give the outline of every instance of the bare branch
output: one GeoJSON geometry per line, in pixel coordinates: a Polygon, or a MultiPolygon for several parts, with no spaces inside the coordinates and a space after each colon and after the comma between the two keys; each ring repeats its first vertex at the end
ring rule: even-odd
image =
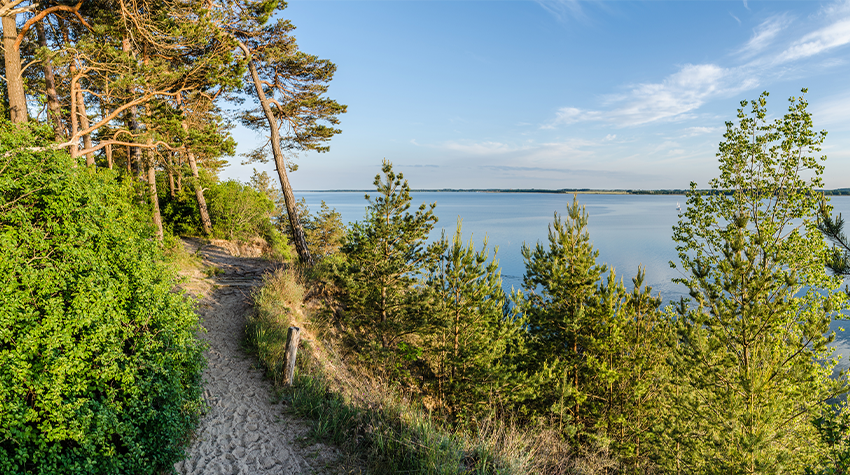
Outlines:
{"type": "Polygon", "coordinates": [[[74,13],[83,25],[91,30],[91,26],[82,18],[78,11],[82,4],[82,0],[81,0],[73,7],[62,5],[60,5],[48,8],[42,11],[27,21],[19,31],[17,38],[13,47],[14,51],[18,51],[21,43],[29,29],[36,23],[40,21],[50,14],[62,11],[74,13]]]}

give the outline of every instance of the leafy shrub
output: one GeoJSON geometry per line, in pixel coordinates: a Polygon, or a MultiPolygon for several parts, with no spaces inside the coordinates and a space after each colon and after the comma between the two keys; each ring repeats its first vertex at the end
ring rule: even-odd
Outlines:
{"type": "MultiPolygon", "coordinates": [[[[213,227],[213,237],[247,242],[257,238],[263,238],[271,248],[267,256],[277,260],[289,260],[293,256],[285,236],[273,224],[275,203],[267,194],[253,186],[247,185],[231,180],[223,182],[217,182],[215,177],[207,173],[201,173],[201,180],[204,190],[213,227]]],[[[163,178],[163,183],[159,187],[161,212],[166,229],[176,235],[203,235],[197,202],[194,192],[187,187],[180,191],[172,199],[163,178]]]]}
{"type": "Polygon", "coordinates": [[[201,404],[202,345],[193,335],[198,321],[189,301],[172,291],[176,279],[164,264],[152,232],[131,202],[133,192],[118,185],[110,171],[97,172],[75,165],[66,153],[55,151],[32,152],[25,147],[48,145],[47,131],[0,123],[0,272],[4,277],[0,283],[0,473],[68,474],[73,473],[162,473],[184,456],[184,448],[198,419],[201,404]]]}
{"type": "Polygon", "coordinates": [[[213,232],[216,237],[233,240],[245,240],[258,236],[263,236],[269,233],[272,228],[270,216],[274,208],[274,203],[262,193],[248,186],[233,180],[223,182],[212,185],[208,193],[209,199],[210,217],[213,225],[213,232]]]}

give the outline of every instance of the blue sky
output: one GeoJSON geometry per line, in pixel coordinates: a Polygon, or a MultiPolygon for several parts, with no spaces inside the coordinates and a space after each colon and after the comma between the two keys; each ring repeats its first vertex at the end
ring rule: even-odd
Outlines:
{"type": "MultiPolygon", "coordinates": [[[[850,187],[850,2],[782,1],[425,1],[293,0],[284,12],[297,28],[295,35],[302,50],[336,62],[338,69],[328,95],[349,107],[341,119],[342,133],[331,141],[331,152],[302,154],[295,159],[300,168],[289,176],[295,189],[369,189],[384,157],[392,162],[414,188],[687,188],[691,180],[703,187],[717,172],[715,153],[728,120],[733,120],[740,101],[770,91],[768,110],[774,117],[785,113],[788,98],[805,86],[816,130],[827,129],[825,187],[850,187]]],[[[246,181],[253,171],[234,158],[221,176],[246,181]]],[[[261,139],[246,129],[233,131],[242,152],[261,139]]]]}

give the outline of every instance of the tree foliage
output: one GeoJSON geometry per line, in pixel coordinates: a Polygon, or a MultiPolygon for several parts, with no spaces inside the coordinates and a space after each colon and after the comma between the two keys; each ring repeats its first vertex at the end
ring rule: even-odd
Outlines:
{"type": "Polygon", "coordinates": [[[527,269],[524,279],[525,294],[516,295],[517,304],[527,319],[527,356],[523,366],[529,375],[523,403],[525,410],[535,415],[553,418],[562,433],[577,446],[597,446],[609,448],[635,469],[645,465],[652,450],[651,428],[664,393],[663,376],[666,370],[666,344],[667,328],[660,310],[661,298],[651,296],[651,289],[643,285],[644,273],[641,268],[633,280],[633,292],[628,292],[613,270],[597,262],[599,252],[592,246],[587,228],[588,215],[575,196],[564,218],[556,214],[549,233],[548,246],[538,243],[534,248],[522,247],[527,269]]]}
{"type": "Polygon", "coordinates": [[[189,301],[174,291],[175,277],[164,264],[151,230],[132,203],[132,191],[115,184],[113,174],[72,167],[75,161],[62,151],[27,152],[27,147],[47,144],[53,132],[1,123],[0,132],[0,210],[0,269],[4,276],[0,301],[0,472],[9,473],[161,473],[182,457],[186,442],[197,421],[202,404],[201,394],[202,346],[194,336],[199,321],[189,301]]]}
{"type": "Polygon", "coordinates": [[[484,413],[494,406],[504,407],[514,380],[515,369],[508,353],[521,342],[523,319],[509,308],[507,296],[502,288],[501,274],[495,257],[489,258],[486,237],[481,251],[475,251],[472,239],[464,246],[459,220],[456,232],[450,242],[443,236],[438,246],[445,250],[433,267],[428,283],[438,297],[428,330],[426,357],[434,376],[434,393],[439,408],[452,419],[484,413]]]}
{"type": "Polygon", "coordinates": [[[374,201],[367,196],[368,203],[366,220],[352,224],[341,250],[346,260],[339,282],[345,290],[343,302],[347,321],[365,335],[373,349],[383,354],[414,358],[422,351],[402,339],[419,331],[429,318],[430,300],[425,287],[419,284],[439,255],[438,249],[433,245],[427,245],[427,238],[437,220],[433,212],[434,204],[427,207],[424,203],[413,213],[409,212],[411,200],[409,186],[401,173],[395,174],[390,163],[385,160],[382,167],[383,178],[377,174],[374,182],[378,194],[374,201]]]}
{"type": "Polygon", "coordinates": [[[737,123],[729,122],[719,149],[720,175],[709,183],[714,193],[699,193],[692,182],[686,211],[673,231],[681,264],[677,265],[686,275],[676,281],[689,287],[692,305],[681,304],[674,318],[676,333],[673,414],[669,435],[677,444],[667,444],[667,467],[705,473],[798,473],[805,464],[815,460],[819,444],[811,420],[819,415],[826,400],[848,391],[846,377],[830,378],[835,362],[827,345],[835,338],[828,325],[846,308],[846,294],[837,291],[841,279],[825,274],[829,251],[816,225],[822,197],[815,191],[822,186],[823,156],[816,156],[827,133],[814,132],[804,97],[790,97],[788,113],[774,120],[767,120],[766,92],[754,101],[742,101],[737,123]]]}

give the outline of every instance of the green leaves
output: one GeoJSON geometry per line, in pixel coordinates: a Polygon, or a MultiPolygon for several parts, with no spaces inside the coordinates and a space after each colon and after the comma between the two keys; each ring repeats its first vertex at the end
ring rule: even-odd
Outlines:
{"type": "Polygon", "coordinates": [[[465,246],[462,240],[461,224],[458,220],[457,230],[450,243],[444,234],[438,246],[444,251],[429,276],[428,284],[438,298],[432,314],[429,331],[426,337],[429,367],[434,376],[433,393],[438,407],[449,419],[486,413],[495,405],[502,406],[512,398],[510,393],[517,384],[515,377],[516,369],[510,353],[518,345],[522,344],[524,322],[520,315],[508,309],[497,260],[489,258],[486,237],[481,251],[476,252],[471,238],[465,246]]]}
{"type": "Polygon", "coordinates": [[[0,271],[5,276],[0,286],[0,406],[0,471],[7,473],[158,473],[183,456],[183,444],[197,419],[201,402],[200,378],[203,362],[200,343],[193,336],[198,319],[182,295],[171,292],[176,280],[162,264],[161,253],[148,228],[111,173],[72,167],[73,161],[63,152],[29,152],[26,147],[47,145],[46,130],[0,124],[0,156],[8,157],[0,168],[0,271]]]}
{"type": "Polygon", "coordinates": [[[630,470],[642,471],[652,450],[652,432],[664,389],[669,328],[658,308],[662,300],[651,296],[651,289],[643,286],[644,274],[641,268],[633,280],[634,290],[628,293],[613,271],[603,264],[597,264],[598,251],[593,248],[587,231],[588,215],[575,196],[564,220],[558,214],[550,228],[548,246],[522,247],[526,262],[525,295],[515,295],[517,305],[527,319],[528,352],[522,368],[528,372],[530,389],[523,404],[533,414],[553,419],[562,433],[576,446],[601,446],[614,451],[630,470]]]}
{"type": "Polygon", "coordinates": [[[767,92],[754,101],[742,101],[737,123],[729,122],[718,153],[720,175],[710,181],[712,192],[700,194],[692,182],[687,208],[674,230],[681,269],[687,274],[675,281],[688,286],[695,305],[680,305],[674,316],[678,338],[673,364],[682,370],[674,373],[673,419],[669,430],[679,445],[666,454],[667,467],[686,467],[690,471],[706,473],[796,473],[818,451],[817,437],[809,421],[827,399],[848,390],[845,378],[829,379],[834,362],[826,346],[832,339],[828,325],[846,306],[844,293],[837,292],[841,281],[827,275],[824,268],[830,254],[817,227],[822,197],[815,191],[822,186],[823,156],[817,157],[826,132],[814,133],[804,98],[791,98],[787,115],[767,122],[767,92]]]}

